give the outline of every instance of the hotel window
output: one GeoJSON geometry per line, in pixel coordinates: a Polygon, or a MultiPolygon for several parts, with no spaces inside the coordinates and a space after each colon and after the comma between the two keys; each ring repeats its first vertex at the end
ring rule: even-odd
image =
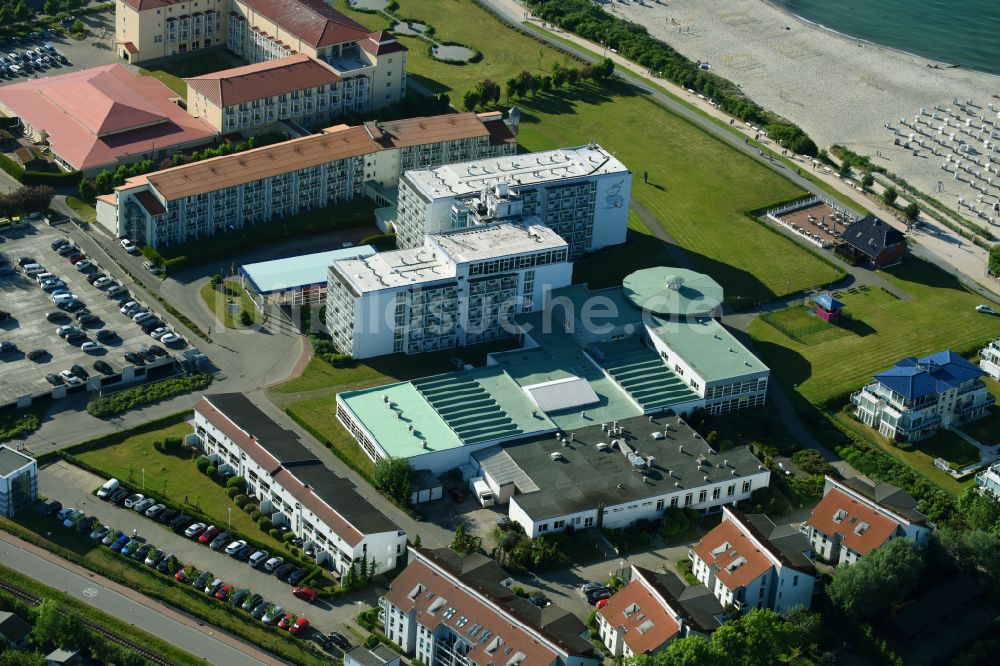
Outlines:
{"type": "Polygon", "coordinates": [[[538,526],[538,532],[544,532],[548,530],[548,523],[543,523],[538,526]]]}
{"type": "Polygon", "coordinates": [[[712,495],[713,500],[716,500],[720,498],[721,492],[721,488],[717,487],[713,488],[712,495]]]}
{"type": "Polygon", "coordinates": [[[734,496],[735,492],[735,484],[731,484],[727,489],[727,497],[731,497],[734,496]]]}
{"type": "Polygon", "coordinates": [[[742,489],[743,494],[744,493],[749,493],[751,490],[751,481],[747,480],[748,481],[744,481],[742,489]]]}
{"type": "Polygon", "coordinates": [[[701,490],[699,493],[698,503],[703,503],[706,501],[707,497],[707,490],[701,490]]]}
{"type": "Polygon", "coordinates": [[[693,494],[689,493],[685,495],[684,504],[685,507],[690,506],[693,502],[693,494]]]}

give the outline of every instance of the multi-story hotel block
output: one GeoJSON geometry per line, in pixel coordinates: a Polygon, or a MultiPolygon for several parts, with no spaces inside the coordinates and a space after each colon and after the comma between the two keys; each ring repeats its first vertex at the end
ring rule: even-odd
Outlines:
{"type": "Polygon", "coordinates": [[[339,351],[359,359],[399,352],[411,354],[465,346],[512,336],[518,331],[512,316],[542,307],[545,290],[570,284],[573,275],[566,242],[548,227],[537,225],[526,228],[509,223],[427,236],[421,247],[380,253],[372,256],[333,262],[330,268],[327,295],[327,329],[339,351]]]}
{"type": "Polygon", "coordinates": [[[190,114],[206,121],[220,133],[259,133],[270,130],[282,121],[310,127],[359,111],[362,98],[344,93],[341,77],[327,65],[304,54],[299,54],[278,59],[186,79],[188,90],[187,107],[190,114]]]}
{"type": "Polygon", "coordinates": [[[918,544],[925,543],[931,530],[925,516],[917,510],[917,502],[911,495],[893,485],[881,483],[874,486],[858,478],[838,480],[826,476],[823,498],[800,528],[809,540],[814,552],[831,564],[852,564],[871,551],[898,537],[911,539],[918,544]]]}
{"type": "Polygon", "coordinates": [[[987,346],[980,350],[979,355],[980,360],[979,367],[988,375],[994,379],[1000,380],[1000,338],[996,338],[990,342],[987,346]]]}
{"type": "Polygon", "coordinates": [[[983,492],[991,492],[1000,500],[1000,461],[991,465],[986,469],[979,472],[976,476],[976,482],[981,487],[983,492]]]}
{"type": "Polygon", "coordinates": [[[723,606],[732,606],[741,612],[756,608],[768,608],[780,613],[796,607],[810,608],[816,570],[810,558],[811,548],[808,540],[799,532],[790,526],[777,526],[763,514],[747,515],[727,507],[723,509],[722,521],[689,550],[693,573],[713,594],[723,606]]]}
{"type": "Polygon", "coordinates": [[[686,586],[674,573],[658,573],[632,564],[629,584],[617,591],[597,613],[598,635],[613,657],[629,658],[644,655],[653,655],[666,649],[673,641],[691,636],[706,636],[724,623],[725,615],[723,607],[701,586],[686,586]]]}
{"type": "Polygon", "coordinates": [[[400,182],[398,209],[395,227],[399,248],[415,248],[423,245],[424,236],[462,228],[502,222],[535,221],[551,228],[568,243],[571,259],[606,246],[623,243],[626,237],[632,174],[623,164],[600,146],[590,145],[543,152],[479,160],[405,173],[400,182]]]}
{"type": "Polygon", "coordinates": [[[31,506],[37,499],[37,480],[38,468],[35,459],[8,446],[0,445],[0,516],[13,517],[20,510],[31,506]]]}
{"type": "Polygon", "coordinates": [[[314,547],[316,563],[330,566],[341,574],[354,564],[374,562],[378,573],[393,570],[407,543],[405,533],[361,495],[350,481],[334,474],[301,444],[296,434],[281,428],[243,395],[235,394],[205,395],[195,407],[194,422],[197,436],[205,453],[221,471],[231,471],[247,481],[247,495],[254,496],[261,509],[277,525],[286,525],[304,541],[303,547],[314,547]]]}
{"type": "Polygon", "coordinates": [[[327,63],[341,79],[341,99],[351,111],[364,112],[386,106],[402,99],[406,88],[406,48],[388,33],[370,31],[319,0],[119,0],[116,5],[116,49],[121,57],[133,64],[170,57],[215,46],[223,46],[251,64],[302,54],[327,63]]]}
{"type": "Polygon", "coordinates": [[[351,126],[334,126],[321,133],[239,153],[196,162],[133,178],[115,190],[114,201],[98,200],[97,221],[118,237],[127,237],[140,245],[162,247],[232,231],[299,213],[356,199],[369,191],[380,205],[388,205],[402,170],[485,156],[511,154],[517,149],[514,129],[504,121],[501,113],[466,113],[351,126]]]}
{"type": "Polygon", "coordinates": [[[873,381],[851,396],[851,402],[856,406],[855,417],[884,436],[896,441],[911,442],[925,438],[943,428],[947,429],[983,417],[994,400],[981,379],[985,372],[954,352],[947,350],[921,358],[908,357],[901,360],[892,368],[875,375],[873,381]]]}
{"type": "Polygon", "coordinates": [[[380,616],[388,638],[427,666],[471,666],[491,664],[510,666],[597,666],[601,661],[587,637],[589,633],[581,621],[567,611],[555,606],[540,608],[510,591],[514,581],[495,561],[477,553],[464,558],[449,549],[434,550],[410,547],[409,563],[380,600],[380,616]]]}

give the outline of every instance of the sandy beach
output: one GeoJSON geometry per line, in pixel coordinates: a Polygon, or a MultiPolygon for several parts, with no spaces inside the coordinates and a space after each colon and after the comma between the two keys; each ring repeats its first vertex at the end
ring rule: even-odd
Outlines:
{"type": "Polygon", "coordinates": [[[821,148],[837,142],[866,155],[954,208],[960,196],[969,202],[976,194],[964,183],[951,180],[940,168],[943,159],[924,152],[918,156],[893,144],[894,135],[884,128],[887,120],[896,125],[901,117],[913,118],[921,107],[952,106],[953,99],[973,100],[990,119],[997,115],[985,108],[991,102],[1000,107],[1000,77],[956,68],[946,68],[940,63],[843,36],[802,21],[761,0],[664,0],[660,3],[615,0],[603,6],[615,14],[646,26],[650,32],[693,60],[710,63],[712,70],[739,85],[753,100],[799,124],[821,148]]]}

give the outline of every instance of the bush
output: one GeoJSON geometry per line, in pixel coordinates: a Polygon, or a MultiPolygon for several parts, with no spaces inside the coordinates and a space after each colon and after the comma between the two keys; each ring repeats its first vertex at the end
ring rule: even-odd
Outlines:
{"type": "Polygon", "coordinates": [[[250,514],[255,511],[259,511],[259,505],[251,502],[246,504],[243,508],[246,513],[250,514]]]}
{"type": "Polygon", "coordinates": [[[245,308],[240,311],[239,320],[241,325],[245,327],[251,326],[253,323],[253,316],[251,312],[245,308]]]}
{"type": "Polygon", "coordinates": [[[197,458],[195,462],[195,465],[199,472],[205,474],[211,465],[210,459],[206,456],[202,455],[197,458]]]}
{"type": "Polygon", "coordinates": [[[249,501],[249,497],[244,494],[238,494],[234,499],[235,504],[242,509],[249,501]]]}
{"type": "Polygon", "coordinates": [[[205,470],[205,473],[208,477],[213,478],[217,475],[217,466],[211,465],[205,470]]]}
{"type": "Polygon", "coordinates": [[[262,516],[261,512],[258,510],[254,510],[249,513],[251,520],[257,522],[262,516]]]}
{"type": "Polygon", "coordinates": [[[257,520],[257,524],[259,529],[264,532],[269,533],[273,531],[272,527],[273,525],[272,521],[268,517],[264,516],[260,516],[257,520]]]}
{"type": "Polygon", "coordinates": [[[210,385],[213,379],[210,374],[197,374],[174,377],[156,383],[138,386],[92,400],[87,406],[87,412],[92,416],[102,418],[116,415],[137,407],[157,402],[177,395],[205,389],[210,385]]]}
{"type": "Polygon", "coordinates": [[[268,534],[273,538],[280,541],[282,537],[281,529],[276,528],[272,527],[272,528],[268,530],[268,534]]]}
{"type": "Polygon", "coordinates": [[[282,539],[286,544],[291,542],[296,538],[294,533],[290,531],[283,533],[282,539]]]}
{"type": "Polygon", "coordinates": [[[233,499],[242,492],[240,488],[231,487],[226,489],[226,493],[229,498],[233,499]]]}
{"type": "Polygon", "coordinates": [[[245,490],[246,482],[243,476],[233,476],[228,479],[226,483],[227,489],[236,488],[241,492],[245,490]]]}

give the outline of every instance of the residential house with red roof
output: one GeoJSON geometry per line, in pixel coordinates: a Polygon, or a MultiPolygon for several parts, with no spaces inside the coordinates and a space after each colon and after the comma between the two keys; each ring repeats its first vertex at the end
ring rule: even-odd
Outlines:
{"type": "Polygon", "coordinates": [[[207,48],[222,46],[252,65],[300,54],[328,64],[340,79],[338,101],[353,113],[364,113],[401,101],[406,91],[406,49],[390,32],[370,31],[321,0],[117,0],[115,49],[122,59],[134,64],[173,57],[207,48]]]}
{"type": "Polygon", "coordinates": [[[798,606],[810,608],[816,571],[811,558],[811,547],[803,534],[791,526],[777,525],[763,514],[746,514],[725,506],[721,522],[689,550],[693,573],[713,594],[723,606],[731,606],[742,612],[755,608],[768,608],[781,613],[798,606]]]}
{"type": "Polygon", "coordinates": [[[674,573],[659,573],[631,564],[630,582],[607,600],[607,604],[597,611],[598,631],[599,637],[614,657],[630,657],[655,654],[665,649],[674,640],[694,635],[708,635],[726,620],[725,611],[716,598],[703,586],[686,586],[674,573]]]}
{"type": "Polygon", "coordinates": [[[341,574],[354,564],[368,566],[374,561],[377,573],[394,569],[406,546],[406,534],[363,496],[349,480],[336,475],[303,446],[294,432],[283,429],[241,393],[205,395],[194,408],[194,419],[196,434],[206,454],[222,472],[229,471],[247,480],[247,494],[255,497],[262,513],[268,514],[275,525],[287,525],[302,541],[305,552],[313,551],[317,563],[330,566],[341,574]]]}
{"type": "Polygon", "coordinates": [[[478,553],[463,557],[449,549],[429,549],[409,547],[409,564],[393,581],[379,603],[386,636],[409,654],[427,665],[472,666],[502,665],[509,666],[596,666],[602,661],[587,637],[589,633],[579,618],[553,604],[540,608],[512,592],[513,579],[493,560],[478,553]]]}
{"type": "Polygon", "coordinates": [[[801,525],[815,553],[825,560],[836,565],[852,564],[871,551],[884,545],[894,538],[908,538],[919,544],[925,543],[931,530],[925,515],[917,511],[917,501],[910,495],[897,487],[883,483],[872,485],[859,478],[838,480],[828,476],[825,482],[824,497],[812,511],[810,518],[801,525]]]}
{"type": "Polygon", "coordinates": [[[851,396],[851,402],[855,405],[854,416],[866,425],[878,430],[881,435],[900,442],[913,442],[929,437],[942,428],[946,429],[986,416],[988,407],[996,401],[981,379],[986,372],[950,349],[920,358],[906,357],[897,362],[895,366],[874,375],[873,380],[851,396]]]}

